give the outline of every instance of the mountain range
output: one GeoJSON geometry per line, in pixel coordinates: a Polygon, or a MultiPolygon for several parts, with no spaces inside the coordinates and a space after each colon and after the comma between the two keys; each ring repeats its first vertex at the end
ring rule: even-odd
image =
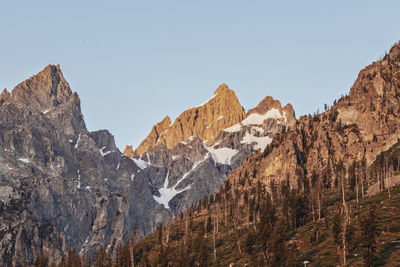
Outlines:
{"type": "Polygon", "coordinates": [[[52,261],[59,261],[73,248],[81,253],[91,255],[101,247],[112,249],[122,242],[126,242],[135,230],[139,239],[152,232],[161,223],[166,222],[204,198],[217,192],[229,174],[235,169],[251,154],[264,149],[278,133],[285,132],[296,125],[294,110],[290,104],[282,107],[279,101],[267,97],[246,113],[233,91],[224,83],[216,89],[212,98],[203,104],[186,110],[172,122],[169,116],[156,124],[142,143],[134,150],[128,145],[122,154],[115,145],[114,137],[106,130],[88,132],[82,113],[78,94],[72,91],[59,66],[49,65],[42,71],[19,84],[9,93],[5,88],[0,97],[0,261],[5,266],[19,266],[25,263],[32,263],[36,254],[46,253],[52,261]]]}
{"type": "Polygon", "coordinates": [[[210,265],[245,264],[277,266],[298,266],[302,260],[318,265],[377,264],[399,265],[396,241],[400,238],[399,214],[400,152],[400,44],[395,44],[383,58],[363,68],[349,93],[325,108],[323,112],[297,118],[290,103],[283,107],[279,101],[267,96],[254,108],[245,111],[234,92],[225,84],[220,85],[208,101],[183,112],[173,122],[168,116],[154,125],[149,134],[136,149],[128,144],[122,153],[116,146],[113,135],[106,130],[89,131],[85,123],[78,94],[72,91],[59,66],[49,65],[40,72],[19,84],[9,93],[5,88],[0,96],[0,261],[2,266],[20,266],[34,263],[38,266],[45,266],[50,262],[60,262],[62,267],[95,260],[97,266],[106,266],[105,261],[119,266],[210,265]]]}
{"type": "MultiPolygon", "coordinates": [[[[256,118],[273,117],[269,125],[275,124],[279,127],[269,142],[254,143],[256,149],[232,169],[216,193],[204,198],[195,205],[186,208],[182,214],[159,226],[156,231],[133,245],[128,241],[112,252],[114,256],[112,262],[119,266],[131,265],[142,266],[400,266],[400,260],[400,102],[400,44],[396,43],[385,56],[361,70],[349,93],[325,108],[323,112],[302,116],[291,123],[287,115],[289,110],[256,108],[256,113],[247,112],[247,117],[240,123],[223,130],[220,136],[228,136],[244,130],[240,143],[244,143],[248,135],[253,134],[252,140],[263,140],[254,134],[257,130],[256,118]],[[261,143],[266,145],[265,149],[257,150],[261,143]],[[251,129],[242,130],[243,125],[249,126],[249,120],[251,129]]],[[[103,265],[109,258],[99,250],[96,257],[96,264],[103,265]]],[[[267,97],[260,105],[273,102],[267,97]]]]}

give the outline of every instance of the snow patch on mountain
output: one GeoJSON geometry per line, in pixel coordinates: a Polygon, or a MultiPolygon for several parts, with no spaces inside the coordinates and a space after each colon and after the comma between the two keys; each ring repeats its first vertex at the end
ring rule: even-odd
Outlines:
{"type": "MultiPolygon", "coordinates": [[[[269,111],[262,115],[257,113],[253,113],[251,114],[245,119],[243,121],[228,128],[224,129],[225,132],[231,132],[229,133],[237,132],[241,130],[242,126],[258,125],[262,125],[263,124],[265,120],[272,118],[273,119],[282,119],[286,122],[287,119],[285,111],[283,111],[283,114],[278,110],[272,107],[269,111]]],[[[265,131],[260,127],[256,127],[258,128],[254,128],[259,132],[262,133],[265,131]]]]}
{"type": "Polygon", "coordinates": [[[107,147],[105,146],[103,147],[99,150],[102,157],[106,156],[108,154],[113,152],[114,151],[109,151],[103,152],[103,150],[107,147]]]}
{"type": "Polygon", "coordinates": [[[80,141],[81,135],[80,133],[78,136],[78,139],[74,147],[76,149],[77,149],[80,141]]]}
{"type": "Polygon", "coordinates": [[[30,160],[26,158],[19,158],[18,160],[27,164],[31,163],[30,162],[30,160]]]}
{"type": "Polygon", "coordinates": [[[216,163],[230,165],[232,157],[238,153],[238,150],[233,149],[225,147],[216,149],[217,148],[210,147],[206,147],[206,149],[210,152],[211,156],[216,163]]]}
{"type": "Polygon", "coordinates": [[[80,189],[81,187],[81,178],[80,171],[78,168],[77,172],[78,176],[77,178],[78,182],[77,189],[80,189]]]}
{"type": "Polygon", "coordinates": [[[145,161],[141,159],[131,158],[139,168],[143,170],[144,169],[150,166],[151,165],[150,163],[145,161]]]}
{"type": "Polygon", "coordinates": [[[286,116],[281,114],[280,111],[274,108],[273,108],[263,115],[261,115],[257,113],[253,113],[251,114],[244,120],[242,122],[243,125],[262,125],[265,120],[270,118],[275,119],[286,119],[286,116]]]}
{"type": "Polygon", "coordinates": [[[153,194],[153,198],[160,204],[163,204],[166,209],[169,209],[169,201],[173,199],[176,195],[191,188],[191,184],[187,186],[182,189],[178,190],[175,188],[192,172],[203,162],[208,158],[208,154],[207,153],[203,159],[203,160],[194,163],[192,167],[189,171],[182,175],[182,176],[176,183],[174,187],[168,188],[169,182],[169,169],[167,172],[163,187],[159,189],[158,190],[160,194],[160,196],[154,196],[153,194]]]}
{"type": "Polygon", "coordinates": [[[243,144],[251,144],[255,143],[254,148],[255,149],[257,150],[258,149],[264,150],[266,146],[272,142],[272,138],[268,136],[263,136],[261,137],[255,136],[252,134],[248,132],[247,131],[241,142],[243,144]]]}
{"type": "Polygon", "coordinates": [[[241,123],[237,123],[239,124],[236,124],[228,128],[224,129],[224,131],[229,132],[237,132],[241,130],[241,123]]]}

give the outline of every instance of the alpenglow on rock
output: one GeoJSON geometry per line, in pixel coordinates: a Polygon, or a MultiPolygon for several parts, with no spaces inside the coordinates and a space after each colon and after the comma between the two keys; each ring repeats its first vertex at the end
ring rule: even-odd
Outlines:
{"type": "Polygon", "coordinates": [[[205,196],[215,193],[222,184],[227,175],[252,153],[256,150],[264,150],[267,145],[272,142],[274,135],[295,124],[295,116],[292,106],[289,104],[282,108],[281,103],[268,96],[246,115],[234,92],[223,83],[214,93],[214,97],[198,107],[192,108],[182,113],[172,125],[168,116],[163,121],[155,125],[149,135],[134,152],[131,145],[125,149],[124,154],[142,163],[143,170],[151,179],[149,183],[152,187],[153,198],[171,212],[179,212],[195,204],[205,196]],[[168,143],[169,137],[176,136],[175,131],[181,134],[174,142],[168,143]],[[190,121],[180,130],[176,130],[175,125],[183,125],[181,121],[190,121]],[[225,111],[231,101],[233,105],[231,110],[225,111]],[[184,132],[192,133],[190,137],[185,137],[184,132]],[[224,121],[224,116],[231,119],[224,121]],[[138,155],[138,151],[144,152],[138,155]]]}
{"type": "Polygon", "coordinates": [[[203,104],[189,109],[179,115],[172,125],[169,116],[165,117],[162,122],[156,124],[150,133],[133,153],[128,147],[125,151],[125,155],[129,156],[136,155],[140,155],[159,144],[165,144],[167,148],[171,148],[175,146],[180,142],[184,141],[191,136],[197,136],[207,145],[212,144],[220,131],[243,120],[246,114],[243,108],[240,104],[234,92],[225,84],[221,84],[215,91],[213,97],[203,104]]]}

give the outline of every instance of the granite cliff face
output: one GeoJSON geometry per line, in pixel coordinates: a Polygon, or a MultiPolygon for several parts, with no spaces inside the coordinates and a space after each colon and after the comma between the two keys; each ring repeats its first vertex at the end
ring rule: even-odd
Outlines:
{"type": "Polygon", "coordinates": [[[165,144],[168,148],[172,148],[180,142],[184,141],[191,136],[198,136],[206,144],[212,144],[220,131],[243,120],[246,114],[243,108],[240,104],[235,94],[226,84],[222,84],[216,89],[212,98],[205,103],[199,106],[191,108],[179,115],[172,125],[169,116],[165,117],[162,122],[156,124],[150,133],[134,152],[128,147],[125,150],[127,156],[140,155],[159,144],[165,144]]]}
{"type": "Polygon", "coordinates": [[[31,262],[35,254],[43,251],[53,260],[59,260],[66,252],[73,247],[82,252],[91,252],[100,246],[113,247],[117,242],[128,239],[135,224],[142,235],[151,232],[151,225],[155,226],[169,217],[168,213],[155,201],[147,184],[148,178],[134,161],[120,153],[115,145],[113,136],[107,131],[88,132],[81,112],[78,94],[72,92],[59,67],[50,65],[41,72],[15,87],[11,94],[3,90],[0,99],[0,266],[21,265],[25,262],[31,262]]]}

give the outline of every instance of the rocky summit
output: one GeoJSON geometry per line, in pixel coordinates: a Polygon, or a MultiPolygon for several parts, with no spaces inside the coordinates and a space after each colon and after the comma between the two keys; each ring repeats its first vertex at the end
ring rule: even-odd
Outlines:
{"type": "Polygon", "coordinates": [[[49,65],[41,72],[18,85],[9,94],[6,90],[1,94],[0,111],[0,266],[21,266],[24,262],[31,263],[37,253],[46,252],[52,260],[58,261],[69,250],[73,248],[89,254],[101,246],[112,247],[132,234],[135,224],[141,236],[151,233],[152,227],[169,218],[169,213],[155,201],[147,184],[148,177],[144,177],[140,167],[131,159],[122,155],[116,147],[113,136],[107,131],[88,132],[81,112],[79,96],[70,89],[58,66],[49,65]]]}
{"type": "Polygon", "coordinates": [[[221,84],[215,91],[213,97],[203,104],[189,109],[184,112],[177,117],[173,124],[168,116],[154,126],[150,133],[134,152],[127,146],[125,155],[129,156],[136,155],[140,155],[160,144],[165,144],[167,148],[171,148],[183,141],[192,136],[198,136],[206,144],[212,144],[220,131],[243,120],[246,114],[243,108],[240,104],[234,91],[228,88],[227,84],[221,84]]]}

